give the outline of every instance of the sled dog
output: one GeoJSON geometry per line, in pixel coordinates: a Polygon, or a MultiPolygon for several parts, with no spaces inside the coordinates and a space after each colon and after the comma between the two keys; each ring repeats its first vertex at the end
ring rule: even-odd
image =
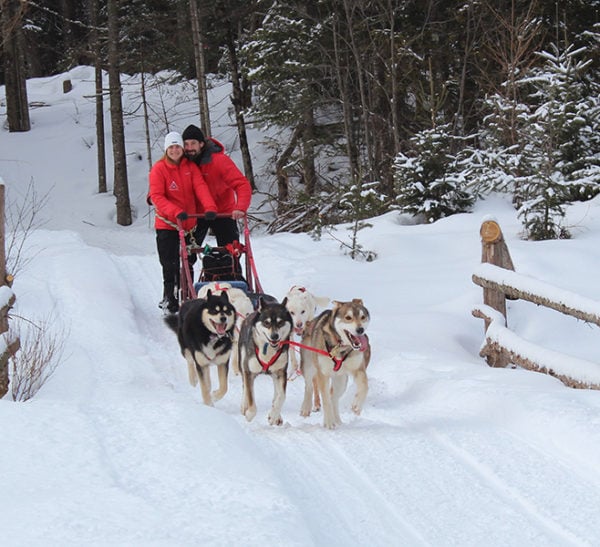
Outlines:
{"type": "Polygon", "coordinates": [[[243,384],[243,391],[241,405],[241,412],[249,422],[254,419],[257,411],[254,393],[254,381],[259,374],[266,374],[272,377],[274,389],[274,395],[271,409],[268,415],[268,422],[272,425],[282,425],[281,411],[286,395],[288,355],[289,341],[293,326],[292,318],[285,306],[285,299],[281,304],[268,302],[261,297],[258,304],[258,309],[247,317],[243,322],[241,327],[238,347],[239,361],[243,384]]]}
{"type": "MultiPolygon", "coordinates": [[[[286,306],[292,317],[294,324],[294,329],[293,334],[301,338],[308,322],[313,320],[316,313],[317,307],[326,307],[329,303],[329,298],[316,296],[302,286],[296,285],[291,287],[286,296],[287,302],[286,306]]],[[[300,370],[298,360],[296,356],[296,352],[293,347],[289,352],[290,356],[290,365],[288,373],[288,380],[292,379],[300,374],[300,370]]],[[[314,398],[313,411],[320,411],[321,404],[315,377],[314,382],[314,398]]]]}
{"type": "Polygon", "coordinates": [[[206,405],[212,406],[226,394],[227,390],[228,364],[232,347],[232,340],[235,322],[235,309],[229,300],[226,291],[219,295],[214,295],[209,289],[204,299],[188,300],[181,305],[178,316],[166,316],[165,320],[170,328],[176,332],[182,353],[188,364],[188,372],[190,384],[195,386],[200,383],[203,401],[206,405]],[[216,365],[218,371],[219,389],[211,393],[210,365],[216,365]]]}
{"type": "Polygon", "coordinates": [[[356,392],[351,408],[356,414],[360,414],[368,391],[368,383],[366,371],[370,358],[371,350],[368,338],[365,333],[371,316],[361,299],[354,299],[350,302],[342,302],[334,301],[332,309],[324,311],[307,326],[302,341],[307,348],[301,348],[301,368],[305,383],[305,392],[300,414],[305,417],[310,415],[313,386],[313,377],[316,379],[322,402],[324,427],[332,429],[341,424],[338,401],[347,388],[348,376],[352,376],[356,385],[356,392]]]}
{"type": "Polygon", "coordinates": [[[239,331],[244,318],[254,311],[254,307],[251,300],[241,288],[233,287],[230,283],[224,282],[212,282],[202,286],[198,292],[198,298],[204,298],[209,290],[214,294],[219,294],[223,292],[227,292],[229,300],[235,309],[236,315],[235,327],[232,340],[232,346],[230,364],[233,371],[236,375],[240,374],[238,359],[238,351],[237,351],[239,336],[239,331]]]}

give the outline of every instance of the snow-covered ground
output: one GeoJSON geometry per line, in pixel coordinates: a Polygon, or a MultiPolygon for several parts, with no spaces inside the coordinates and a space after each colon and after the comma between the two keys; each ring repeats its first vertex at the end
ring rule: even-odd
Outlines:
{"type": "MultiPolygon", "coordinates": [[[[211,409],[202,404],[199,390],[188,385],[186,366],[173,333],[165,327],[157,303],[161,295],[161,276],[145,198],[148,168],[141,119],[130,117],[126,126],[131,198],[137,215],[132,227],[116,226],[114,196],[97,194],[94,117],[92,69],[81,67],[72,70],[73,92],[62,94],[62,75],[28,82],[29,100],[43,105],[31,110],[32,131],[20,135],[0,130],[0,171],[13,212],[32,181],[38,197],[48,197],[25,244],[25,261],[13,285],[17,300],[13,315],[39,321],[51,316],[53,330],[66,333],[64,359],[38,394],[26,403],[0,400],[1,451],[0,528],[4,545],[242,545],[246,546],[535,545],[597,545],[600,541],[600,392],[569,389],[552,377],[519,369],[491,369],[479,355],[484,323],[470,314],[482,300],[482,290],[470,280],[482,257],[479,230],[482,219],[494,216],[502,227],[517,271],[596,301],[600,300],[600,200],[572,206],[567,216],[574,239],[533,243],[519,239],[520,225],[508,200],[497,196],[478,203],[473,213],[453,216],[430,225],[413,225],[393,212],[372,220],[373,227],[360,232],[360,244],[379,255],[374,262],[356,262],[343,255],[336,240],[326,235],[318,242],[303,234],[251,235],[261,285],[279,299],[296,283],[337,301],[361,297],[371,312],[370,338],[374,354],[368,369],[370,389],[362,416],[350,413],[353,384],[341,401],[343,425],[332,432],[322,427],[320,413],[301,419],[302,378],[289,383],[282,427],[269,427],[266,417],[273,393],[270,378],[257,379],[258,416],[249,424],[240,413],[241,379],[231,374],[229,393],[211,409]]],[[[600,365],[600,329],[527,302],[509,302],[508,325],[526,340],[600,365]]],[[[233,124],[227,113],[227,85],[211,90],[213,132],[237,157],[233,124]]],[[[197,121],[191,100],[169,110],[171,131],[197,121]]],[[[251,134],[258,171],[268,163],[258,130],[251,134]]],[[[153,159],[159,158],[166,127],[155,121],[153,159]]],[[[4,88],[0,88],[0,117],[5,115],[4,88]]],[[[131,105],[134,85],[126,86],[126,104],[131,105]]],[[[349,238],[344,227],[338,227],[336,238],[349,238]]]]}

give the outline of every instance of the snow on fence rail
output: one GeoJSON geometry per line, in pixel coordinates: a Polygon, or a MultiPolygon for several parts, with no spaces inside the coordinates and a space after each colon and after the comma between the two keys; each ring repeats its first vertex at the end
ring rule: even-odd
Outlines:
{"type": "Polygon", "coordinates": [[[480,232],[482,240],[482,263],[475,271],[472,277],[473,282],[483,288],[483,305],[475,307],[472,314],[485,320],[485,339],[480,354],[492,367],[504,367],[511,363],[556,377],[570,387],[593,389],[600,389],[600,364],[587,361],[544,348],[523,339],[507,328],[506,298],[525,300],[600,326],[600,302],[579,295],[559,288],[525,275],[516,273],[499,225],[493,220],[487,220],[482,223],[480,232]]]}

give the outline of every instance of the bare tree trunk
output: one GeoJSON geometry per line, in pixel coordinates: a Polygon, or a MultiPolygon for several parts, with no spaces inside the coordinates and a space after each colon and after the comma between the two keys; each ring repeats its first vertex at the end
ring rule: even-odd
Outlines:
{"type": "Polygon", "coordinates": [[[400,101],[400,96],[398,88],[398,72],[396,59],[397,55],[396,48],[396,42],[395,17],[394,8],[392,0],[387,0],[387,8],[390,24],[390,47],[389,68],[391,84],[391,99],[392,121],[392,128],[394,143],[394,156],[400,152],[400,130],[399,113],[398,109],[400,101]]]}
{"type": "Polygon", "coordinates": [[[25,52],[22,28],[23,12],[25,3],[14,0],[0,0],[0,12],[2,27],[2,41],[4,48],[4,62],[6,105],[9,132],[25,132],[31,129],[26,85],[25,52]]]}
{"type": "Polygon", "coordinates": [[[211,136],[211,128],[206,81],[206,70],[203,49],[204,40],[200,25],[198,6],[196,0],[189,0],[191,26],[192,28],[192,35],[198,92],[199,109],[202,128],[206,136],[211,136]]]}
{"type": "Polygon", "coordinates": [[[311,196],[315,194],[316,186],[315,151],[314,150],[314,113],[311,107],[306,109],[304,119],[304,130],[302,134],[302,148],[303,154],[302,159],[304,182],[307,194],[311,196]]]}
{"type": "Polygon", "coordinates": [[[242,80],[240,76],[239,64],[235,42],[231,27],[227,35],[227,45],[230,56],[231,67],[232,93],[231,101],[234,107],[237,127],[240,140],[240,146],[244,168],[244,172],[247,178],[250,182],[253,190],[255,190],[256,186],[254,178],[252,162],[249,148],[243,111],[245,104],[244,90],[242,88],[242,80]]]}
{"type": "Polygon", "coordinates": [[[104,116],[103,91],[101,47],[98,29],[98,0],[91,0],[89,8],[91,29],[90,36],[90,49],[94,55],[95,79],[95,107],[96,129],[97,153],[98,181],[98,193],[107,193],[106,152],[104,116]]]}
{"type": "Polygon", "coordinates": [[[295,149],[304,129],[303,125],[296,126],[289,143],[279,158],[276,164],[276,173],[278,192],[278,212],[283,213],[285,209],[285,205],[289,198],[289,194],[288,177],[286,167],[295,149]]]}
{"type": "Polygon", "coordinates": [[[367,90],[364,84],[365,71],[361,55],[361,49],[355,37],[354,26],[358,18],[354,13],[354,6],[350,0],[343,0],[343,3],[349,37],[349,44],[356,71],[356,76],[360,100],[361,120],[363,128],[363,134],[364,144],[368,166],[368,171],[367,176],[371,181],[373,177],[371,134],[369,126],[370,122],[371,111],[369,102],[367,98],[367,90]]]}
{"type": "Polygon", "coordinates": [[[151,146],[149,122],[148,105],[146,91],[145,78],[145,74],[142,62],[141,85],[141,90],[142,100],[144,115],[144,124],[146,140],[147,155],[149,167],[150,170],[153,164],[151,146]]]}
{"type": "Polygon", "coordinates": [[[95,79],[96,95],[95,99],[96,113],[96,128],[97,150],[98,182],[98,193],[107,193],[106,147],[105,136],[103,92],[102,71],[100,61],[96,59],[95,68],[95,79]]]}
{"type": "Polygon", "coordinates": [[[333,17],[332,35],[334,47],[335,61],[335,73],[338,84],[343,114],[344,132],[346,136],[346,149],[349,162],[350,172],[352,180],[358,179],[360,171],[358,148],[354,137],[353,110],[353,105],[347,81],[348,67],[343,64],[342,53],[344,49],[340,44],[339,22],[335,13],[333,17]]]}
{"type": "Polygon", "coordinates": [[[112,134],[114,170],[114,194],[116,198],[117,224],[124,226],[131,225],[132,219],[128,184],[124,130],[119,63],[118,8],[118,0],[108,0],[107,4],[108,10],[108,61],[110,96],[110,103],[112,134]]]}

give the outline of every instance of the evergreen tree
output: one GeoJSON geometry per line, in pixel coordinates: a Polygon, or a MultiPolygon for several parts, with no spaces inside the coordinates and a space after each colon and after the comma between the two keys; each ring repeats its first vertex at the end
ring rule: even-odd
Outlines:
{"type": "Polygon", "coordinates": [[[468,211],[474,201],[474,195],[469,191],[467,183],[470,179],[470,170],[473,166],[471,154],[462,152],[464,140],[452,136],[450,123],[433,129],[421,131],[410,139],[411,154],[398,153],[394,162],[396,191],[396,204],[400,211],[417,217],[421,217],[428,223],[456,213],[468,211]],[[451,151],[458,148],[458,152],[455,154],[451,151]]]}
{"type": "Polygon", "coordinates": [[[485,100],[489,113],[484,119],[484,128],[480,137],[482,168],[477,174],[479,191],[501,190],[513,193],[513,200],[523,222],[526,238],[543,239],[569,237],[568,231],[562,224],[566,206],[574,200],[587,200],[600,192],[600,104],[597,74],[591,70],[592,62],[589,49],[570,46],[561,51],[554,44],[549,50],[537,54],[543,63],[530,69],[513,83],[518,86],[520,102],[498,93],[485,100]]]}
{"type": "Polygon", "coordinates": [[[585,48],[575,49],[572,45],[561,52],[556,45],[551,50],[540,53],[545,62],[543,66],[531,70],[530,74],[520,80],[519,84],[528,89],[529,110],[519,117],[521,146],[521,154],[528,168],[520,185],[524,200],[518,212],[523,219],[527,237],[531,239],[547,239],[568,237],[568,231],[560,225],[567,205],[575,199],[588,199],[600,192],[600,108],[598,83],[585,75],[590,60],[576,60],[586,52],[585,48]]]}

